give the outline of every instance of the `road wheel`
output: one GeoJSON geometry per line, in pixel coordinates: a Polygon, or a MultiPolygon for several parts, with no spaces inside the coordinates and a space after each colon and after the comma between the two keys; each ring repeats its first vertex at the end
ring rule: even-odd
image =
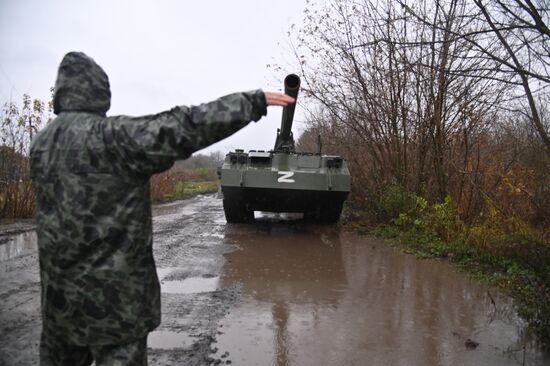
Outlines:
{"type": "Polygon", "coordinates": [[[233,201],[224,199],[223,204],[225,216],[228,223],[244,223],[253,221],[254,217],[254,212],[246,207],[246,205],[242,202],[233,201]]]}

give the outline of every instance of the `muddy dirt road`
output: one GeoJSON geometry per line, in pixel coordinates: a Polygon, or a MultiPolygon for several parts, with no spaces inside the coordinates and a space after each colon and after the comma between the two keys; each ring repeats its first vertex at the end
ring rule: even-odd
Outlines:
{"type": "MultiPolygon", "coordinates": [[[[162,324],[148,339],[150,365],[349,365],[549,365],[550,358],[525,336],[523,321],[517,318],[510,300],[492,288],[475,282],[446,263],[418,259],[401,253],[377,240],[363,237],[331,227],[320,226],[274,215],[259,217],[255,225],[229,225],[225,222],[220,200],[212,196],[201,196],[190,200],[154,207],[155,256],[162,285],[162,324]]],[[[0,365],[36,365],[40,330],[38,267],[34,232],[0,236],[0,365]]]]}

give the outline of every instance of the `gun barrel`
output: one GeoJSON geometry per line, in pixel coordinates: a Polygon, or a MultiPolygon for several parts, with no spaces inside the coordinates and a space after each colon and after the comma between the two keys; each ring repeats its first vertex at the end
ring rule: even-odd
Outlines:
{"type": "MultiPolygon", "coordinates": [[[[280,139],[284,141],[288,140],[290,136],[292,126],[296,103],[290,105],[283,108],[280,135],[280,139]]],[[[284,93],[296,99],[297,99],[298,93],[300,86],[300,78],[295,74],[290,74],[285,77],[284,82],[284,93]]]]}

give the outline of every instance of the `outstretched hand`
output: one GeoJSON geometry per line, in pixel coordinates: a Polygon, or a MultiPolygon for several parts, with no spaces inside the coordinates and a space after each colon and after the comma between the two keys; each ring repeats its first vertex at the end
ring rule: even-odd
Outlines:
{"type": "Polygon", "coordinates": [[[282,106],[284,107],[295,102],[295,99],[287,95],[277,92],[264,92],[265,97],[267,105],[270,106],[282,106]]]}

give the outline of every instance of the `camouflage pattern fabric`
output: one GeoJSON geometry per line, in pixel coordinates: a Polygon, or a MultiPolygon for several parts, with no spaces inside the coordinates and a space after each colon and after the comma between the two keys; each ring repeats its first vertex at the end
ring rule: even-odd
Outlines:
{"type": "Polygon", "coordinates": [[[78,346],[65,343],[61,340],[53,337],[47,337],[43,334],[40,346],[40,366],[90,366],[95,359],[95,366],[124,366],[128,365],[137,366],[143,366],[147,365],[147,341],[146,337],[137,340],[126,344],[118,345],[78,346]]]}
{"type": "Polygon", "coordinates": [[[175,160],[186,158],[196,151],[230,135],[254,120],[260,119],[267,112],[265,97],[261,90],[231,94],[209,103],[189,107],[179,106],[161,113],[139,117],[118,116],[106,117],[110,102],[109,82],[105,73],[93,60],[82,53],[73,52],[66,55],[60,65],[54,95],[56,117],[36,136],[31,145],[31,171],[37,206],[36,218],[42,288],[43,332],[49,336],[60,337],[73,345],[97,345],[122,344],[129,340],[143,337],[160,323],[160,288],[152,252],[152,232],[149,179],[151,175],[169,169],[175,160]]]}

